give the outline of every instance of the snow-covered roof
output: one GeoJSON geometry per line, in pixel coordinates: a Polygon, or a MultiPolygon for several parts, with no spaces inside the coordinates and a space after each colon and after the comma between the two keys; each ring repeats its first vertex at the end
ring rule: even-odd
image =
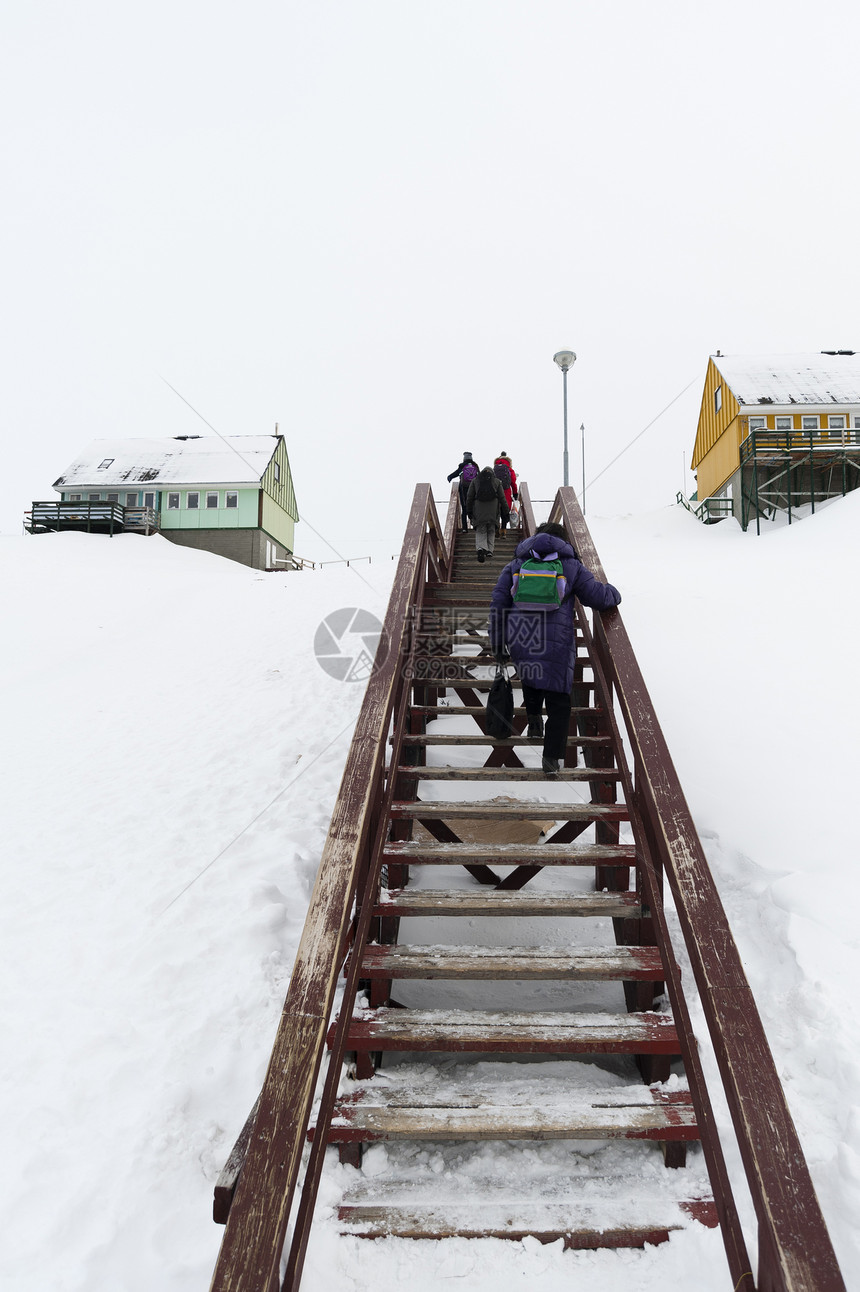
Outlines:
{"type": "Polygon", "coordinates": [[[278,437],[273,435],[254,436],[124,439],[101,439],[93,441],[55,481],[53,487],[60,489],[88,486],[121,486],[132,483],[223,485],[259,482],[277,447],[278,437]]]}
{"type": "Polygon", "coordinates": [[[860,404],[860,354],[844,352],[833,354],[819,353],[771,356],[711,356],[715,365],[741,406],[778,405],[843,405],[860,404]]]}

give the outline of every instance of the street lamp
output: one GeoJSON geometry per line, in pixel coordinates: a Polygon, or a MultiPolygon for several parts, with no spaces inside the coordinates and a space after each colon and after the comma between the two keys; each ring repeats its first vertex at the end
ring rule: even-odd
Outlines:
{"type": "Polygon", "coordinates": [[[567,420],[567,372],[576,360],[576,354],[569,350],[562,350],[553,355],[553,359],[563,373],[564,409],[564,446],[563,469],[563,483],[566,487],[569,483],[568,437],[567,420]]]}

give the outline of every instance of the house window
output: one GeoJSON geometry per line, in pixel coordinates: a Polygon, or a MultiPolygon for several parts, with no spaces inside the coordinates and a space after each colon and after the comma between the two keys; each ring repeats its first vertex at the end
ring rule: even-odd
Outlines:
{"type": "Polygon", "coordinates": [[[75,494],[69,494],[69,501],[81,501],[83,496],[79,493],[75,494]]]}
{"type": "Polygon", "coordinates": [[[144,493],[144,506],[151,508],[155,506],[155,493],[144,493]]]}
{"type": "Polygon", "coordinates": [[[217,509],[219,506],[219,492],[207,492],[206,497],[206,509],[217,509]]]}
{"type": "Polygon", "coordinates": [[[766,417],[750,417],[749,422],[749,427],[750,431],[765,429],[766,424],[766,417]]]}
{"type": "Polygon", "coordinates": [[[238,492],[226,492],[226,508],[230,509],[230,508],[234,509],[238,507],[238,492]]]}
{"type": "Polygon", "coordinates": [[[280,467],[278,462],[273,463],[274,473],[274,479],[277,483],[280,479],[280,467]]]}
{"type": "Polygon", "coordinates": [[[100,462],[98,470],[109,468],[113,463],[115,459],[111,458],[106,458],[100,462]]]}
{"type": "Polygon", "coordinates": [[[125,498],[125,505],[128,507],[136,507],[138,504],[138,495],[135,491],[134,493],[126,493],[125,498]]]}
{"type": "Polygon", "coordinates": [[[714,395],[714,407],[715,415],[719,413],[722,407],[722,388],[720,384],[715,390],[714,395]]]}
{"type": "Polygon", "coordinates": [[[802,418],[802,429],[807,431],[819,429],[819,420],[818,416],[812,416],[804,415],[802,418]]]}
{"type": "Polygon", "coordinates": [[[107,502],[118,503],[118,493],[107,493],[106,498],[107,502]]]}
{"type": "Polygon", "coordinates": [[[168,509],[179,509],[180,503],[180,497],[179,493],[168,493],[168,509]]]}
{"type": "Polygon", "coordinates": [[[88,501],[100,501],[101,494],[97,493],[88,493],[88,501]]]}
{"type": "Polygon", "coordinates": [[[789,415],[784,416],[777,416],[775,422],[777,430],[789,431],[793,429],[793,418],[789,415]]]}
{"type": "Polygon", "coordinates": [[[199,492],[194,492],[188,492],[186,505],[188,509],[199,509],[199,492]]]}
{"type": "Polygon", "coordinates": [[[845,429],[846,420],[844,415],[831,415],[829,418],[829,429],[838,429],[840,430],[845,429]]]}

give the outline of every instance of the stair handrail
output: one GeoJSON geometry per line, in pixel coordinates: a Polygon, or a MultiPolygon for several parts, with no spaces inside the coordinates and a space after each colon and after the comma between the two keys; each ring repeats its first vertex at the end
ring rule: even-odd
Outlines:
{"type": "MultiPolygon", "coordinates": [[[[618,609],[594,614],[593,635],[600,662],[615,691],[633,754],[636,799],[659,864],[668,879],[718,1065],[757,1220],[759,1260],[757,1286],[763,1292],[845,1292],[845,1286],[758,1011],[727,918],[652,703],[618,609]]],[[[605,582],[603,567],[572,487],[560,488],[549,517],[564,524],[581,561],[605,582]]],[[[740,1292],[754,1285],[742,1282],[740,1292]]]]}
{"type": "Polygon", "coordinates": [[[357,887],[369,863],[386,769],[387,741],[397,700],[408,679],[404,664],[411,642],[410,608],[421,601],[423,586],[449,567],[449,553],[428,483],[415,488],[403,545],[384,622],[381,642],[355,727],[274,1044],[210,1287],[210,1292],[271,1292],[278,1287],[279,1266],[302,1158],[339,975],[348,950],[350,926],[357,887]]]}

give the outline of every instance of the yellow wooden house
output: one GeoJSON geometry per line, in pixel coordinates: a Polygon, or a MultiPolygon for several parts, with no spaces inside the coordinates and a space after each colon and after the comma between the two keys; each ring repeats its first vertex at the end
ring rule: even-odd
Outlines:
{"type": "Polygon", "coordinates": [[[745,530],[751,519],[771,518],[781,511],[791,511],[860,486],[860,356],[853,351],[825,351],[817,353],[780,356],[711,356],[708,363],[692,461],[697,480],[698,513],[707,521],[733,513],[745,530]]]}

